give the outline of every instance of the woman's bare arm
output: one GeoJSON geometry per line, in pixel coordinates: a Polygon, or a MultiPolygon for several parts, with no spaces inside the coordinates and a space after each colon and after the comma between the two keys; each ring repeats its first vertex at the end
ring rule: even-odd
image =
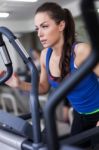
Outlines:
{"type": "MultiPolygon", "coordinates": [[[[40,60],[41,66],[41,70],[39,82],[39,94],[44,94],[48,92],[50,86],[49,85],[47,75],[46,68],[45,63],[46,65],[46,50],[43,50],[41,54],[40,60]]],[[[25,91],[30,91],[31,89],[31,83],[26,82],[24,81],[20,81],[19,77],[17,75],[13,74],[11,78],[6,82],[6,84],[12,87],[18,88],[25,91]]]]}
{"type": "MultiPolygon", "coordinates": [[[[92,49],[90,45],[86,43],[80,43],[76,45],[74,50],[75,54],[75,58],[74,63],[77,68],[83,63],[86,58],[87,60],[87,58],[90,54],[92,49]]],[[[99,63],[98,63],[93,70],[94,73],[98,76],[99,76],[99,63]]]]}

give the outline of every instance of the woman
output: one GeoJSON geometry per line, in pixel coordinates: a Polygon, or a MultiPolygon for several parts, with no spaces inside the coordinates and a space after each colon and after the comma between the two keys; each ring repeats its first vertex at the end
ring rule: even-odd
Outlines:
{"type": "MultiPolygon", "coordinates": [[[[84,43],[79,43],[75,41],[75,26],[73,18],[69,10],[67,9],[62,9],[59,5],[55,3],[49,2],[50,3],[45,3],[37,9],[35,16],[35,20],[34,18],[37,33],[40,40],[44,48],[43,52],[42,50],[40,61],[41,65],[41,70],[39,86],[39,93],[42,94],[48,92],[50,86],[57,88],[57,87],[62,80],[72,72],[76,70],[85,59],[87,58],[91,51],[91,47],[88,44],[84,43]]],[[[99,84],[96,76],[99,76],[99,64],[98,64],[89,75],[86,76],[68,95],[66,95],[74,109],[74,120],[72,126],[71,134],[73,135],[95,126],[98,124],[99,112],[99,84]]],[[[30,90],[31,88],[31,84],[29,83],[24,82],[20,81],[17,77],[13,75],[11,79],[7,82],[7,84],[13,87],[17,87],[22,89],[25,90],[30,90]]]]}

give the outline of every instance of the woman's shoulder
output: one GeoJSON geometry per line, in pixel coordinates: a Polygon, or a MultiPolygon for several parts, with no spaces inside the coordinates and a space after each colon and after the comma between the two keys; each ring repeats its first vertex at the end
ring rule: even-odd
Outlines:
{"type": "Polygon", "coordinates": [[[82,54],[80,55],[84,54],[88,55],[91,51],[91,45],[88,43],[82,42],[80,42],[76,44],[74,50],[74,51],[76,55],[79,55],[82,54]]]}
{"type": "Polygon", "coordinates": [[[81,63],[86,59],[87,59],[87,58],[90,54],[92,49],[91,48],[90,44],[86,43],[80,43],[76,44],[76,45],[74,49],[75,57],[74,63],[75,63],[77,67],[80,66],[81,63]]]}
{"type": "Polygon", "coordinates": [[[48,48],[44,49],[41,51],[41,55],[40,59],[41,63],[46,64],[46,59],[47,49],[48,48]]]}

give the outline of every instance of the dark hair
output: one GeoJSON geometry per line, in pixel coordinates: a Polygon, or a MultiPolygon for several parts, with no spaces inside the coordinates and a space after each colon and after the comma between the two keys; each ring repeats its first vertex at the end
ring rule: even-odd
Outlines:
{"type": "Polygon", "coordinates": [[[63,47],[62,56],[61,56],[59,65],[61,72],[61,80],[69,73],[70,69],[70,57],[72,45],[74,43],[75,39],[75,27],[74,20],[72,16],[70,11],[67,9],[60,8],[62,7],[57,4],[53,2],[46,2],[37,9],[36,14],[40,12],[47,12],[52,19],[56,21],[55,22],[58,24],[63,20],[65,21],[66,25],[64,31],[64,43],[63,47]]]}

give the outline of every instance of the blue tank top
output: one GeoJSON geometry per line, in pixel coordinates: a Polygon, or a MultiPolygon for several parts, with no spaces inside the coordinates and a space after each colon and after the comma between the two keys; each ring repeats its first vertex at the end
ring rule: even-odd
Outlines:
{"type": "MultiPolygon", "coordinates": [[[[82,79],[76,87],[70,92],[66,96],[73,107],[77,112],[82,113],[84,114],[93,112],[99,109],[99,83],[95,74],[93,72],[91,73],[82,79]]],[[[59,86],[59,82],[56,81],[54,76],[53,78],[52,76],[49,69],[49,61],[52,53],[52,49],[50,48],[48,48],[46,56],[46,69],[47,71],[49,84],[54,88],[57,88],[59,86]]],[[[75,44],[73,44],[70,60],[70,72],[75,72],[73,71],[77,70],[74,65],[74,48],[75,44]]]]}

